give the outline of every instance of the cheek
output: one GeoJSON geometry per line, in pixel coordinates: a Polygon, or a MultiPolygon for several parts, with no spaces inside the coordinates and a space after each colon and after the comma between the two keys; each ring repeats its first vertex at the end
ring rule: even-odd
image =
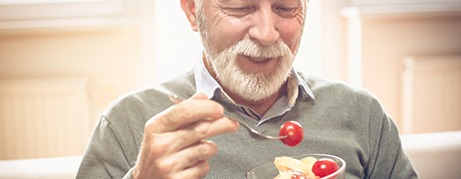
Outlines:
{"type": "Polygon", "coordinates": [[[217,51],[220,52],[232,46],[237,43],[243,39],[246,33],[246,28],[242,25],[237,25],[230,23],[228,24],[222,24],[218,27],[213,28],[210,33],[212,41],[212,44],[217,51]]]}
{"type": "Polygon", "coordinates": [[[234,44],[239,41],[240,37],[240,33],[242,28],[241,22],[226,15],[221,13],[220,9],[213,6],[208,7],[210,8],[205,9],[205,13],[208,25],[207,24],[208,33],[209,37],[208,42],[212,49],[215,53],[219,53],[224,50],[230,47],[234,44]]]}
{"type": "Polygon", "coordinates": [[[296,25],[291,24],[287,24],[282,26],[279,31],[280,35],[280,37],[284,43],[286,43],[290,48],[293,52],[298,46],[301,38],[302,32],[302,26],[296,24],[296,25]]]}
{"type": "Polygon", "coordinates": [[[277,28],[280,34],[280,38],[289,46],[292,51],[294,51],[297,47],[301,39],[301,38],[303,31],[303,23],[296,18],[288,20],[283,20],[278,24],[278,28],[277,28]]]}

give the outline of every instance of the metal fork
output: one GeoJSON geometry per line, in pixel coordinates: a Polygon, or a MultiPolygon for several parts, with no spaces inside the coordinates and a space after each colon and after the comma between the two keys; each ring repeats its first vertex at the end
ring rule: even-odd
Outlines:
{"type": "MultiPolygon", "coordinates": [[[[287,138],[287,136],[271,136],[263,134],[256,130],[244,123],[233,119],[230,119],[237,122],[241,125],[248,129],[250,132],[250,133],[254,134],[259,137],[263,139],[279,140],[282,139],[287,138]]],[[[169,98],[170,101],[176,104],[180,103],[180,102],[184,100],[182,99],[176,95],[170,95],[169,98]]]]}

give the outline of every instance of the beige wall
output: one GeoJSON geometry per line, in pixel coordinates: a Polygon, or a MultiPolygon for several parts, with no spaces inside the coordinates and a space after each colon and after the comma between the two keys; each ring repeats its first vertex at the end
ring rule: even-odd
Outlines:
{"type": "Polygon", "coordinates": [[[363,86],[371,91],[381,99],[385,107],[392,117],[401,125],[402,121],[402,106],[401,102],[402,98],[402,70],[403,66],[402,61],[405,56],[436,56],[461,55],[461,14],[457,13],[423,13],[421,14],[412,14],[363,16],[362,21],[362,52],[363,86]]]}
{"type": "Polygon", "coordinates": [[[81,155],[101,113],[111,102],[121,95],[142,86],[152,83],[156,76],[152,71],[155,64],[153,59],[155,51],[154,34],[154,0],[143,0],[85,1],[67,2],[54,1],[39,3],[24,3],[6,2],[0,5],[0,91],[0,129],[9,129],[0,138],[0,159],[7,159],[81,155]]]}
{"type": "MultiPolygon", "coordinates": [[[[123,94],[135,89],[139,83],[139,72],[141,68],[141,48],[142,43],[138,29],[127,26],[116,26],[114,27],[92,27],[69,29],[53,29],[23,30],[18,32],[10,31],[0,31],[0,80],[10,80],[68,78],[75,78],[86,79],[86,91],[88,102],[89,119],[76,119],[86,121],[91,125],[80,130],[92,131],[100,114],[109,104],[113,100],[123,94]]],[[[70,144],[59,144],[43,147],[45,141],[24,140],[20,135],[15,139],[26,141],[30,144],[22,144],[18,141],[14,143],[19,149],[26,146],[42,150],[56,151],[54,154],[45,152],[35,152],[31,154],[25,152],[6,153],[0,152],[0,159],[4,159],[44,157],[50,157],[56,155],[81,155],[89,138],[90,133],[83,135],[68,134],[68,140],[76,140],[69,146],[60,146],[70,144]],[[69,148],[73,150],[62,150],[57,152],[54,148],[69,148]],[[76,142],[82,140],[86,142],[76,142]]],[[[29,125],[18,126],[8,121],[21,119],[7,119],[2,117],[0,121],[4,124],[13,125],[1,127],[17,127],[19,131],[27,131],[32,129],[23,128],[29,125]]],[[[56,133],[51,129],[47,129],[50,136],[65,135],[56,133]]],[[[37,123],[46,123],[47,119],[40,119],[37,123]]],[[[22,136],[27,140],[34,136],[22,136]]],[[[39,125],[32,125],[28,127],[42,127],[39,125]]],[[[1,140],[9,140],[2,137],[1,140]]],[[[0,141],[1,144],[7,141],[0,141]]]]}
{"type": "Polygon", "coordinates": [[[13,34],[9,33],[5,34],[0,33],[0,79],[19,79],[42,78],[82,77],[87,79],[88,83],[88,91],[91,109],[91,118],[96,119],[103,109],[112,100],[117,96],[134,88],[136,80],[136,68],[139,63],[139,57],[138,52],[139,46],[137,37],[134,29],[124,28],[98,28],[91,29],[68,31],[57,31],[51,30],[39,33],[34,32],[13,34]]]}

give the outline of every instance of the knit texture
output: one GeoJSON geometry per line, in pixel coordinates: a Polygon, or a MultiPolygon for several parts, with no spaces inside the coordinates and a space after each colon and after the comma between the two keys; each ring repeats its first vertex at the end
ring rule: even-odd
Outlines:
{"type": "MultiPolygon", "coordinates": [[[[295,147],[286,146],[281,141],[261,140],[250,135],[247,129],[242,126],[237,132],[209,138],[218,145],[218,154],[210,159],[211,170],[206,178],[244,178],[247,171],[263,162],[270,161],[279,156],[293,156],[311,153],[319,153],[335,155],[343,158],[346,162],[347,178],[417,178],[411,163],[402,150],[397,128],[391,119],[385,113],[378,100],[368,92],[362,89],[353,88],[343,83],[333,82],[314,77],[304,78],[313,92],[315,99],[304,93],[300,93],[294,107],[283,115],[269,120],[256,127],[257,121],[249,121],[235,112],[229,110],[231,104],[219,101],[225,108],[226,115],[254,127],[261,132],[270,135],[277,135],[281,125],[285,122],[291,120],[298,121],[304,128],[304,140],[295,147]]],[[[153,116],[174,104],[167,99],[170,94],[175,94],[185,99],[196,93],[193,73],[189,72],[183,76],[155,87],[134,92],[118,99],[103,113],[90,141],[76,178],[131,178],[131,170],[135,163],[141,146],[144,124],[153,116]]]]}

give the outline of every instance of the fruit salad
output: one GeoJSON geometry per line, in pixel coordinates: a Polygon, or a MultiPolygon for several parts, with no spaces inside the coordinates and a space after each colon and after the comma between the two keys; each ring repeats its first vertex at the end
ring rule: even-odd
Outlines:
{"type": "Polygon", "coordinates": [[[324,177],[328,177],[332,174],[338,170],[338,166],[334,160],[327,158],[322,158],[318,159],[314,157],[306,157],[300,160],[290,157],[284,156],[282,157],[276,157],[274,161],[275,166],[279,170],[279,174],[273,179],[321,179],[324,177]]]}

